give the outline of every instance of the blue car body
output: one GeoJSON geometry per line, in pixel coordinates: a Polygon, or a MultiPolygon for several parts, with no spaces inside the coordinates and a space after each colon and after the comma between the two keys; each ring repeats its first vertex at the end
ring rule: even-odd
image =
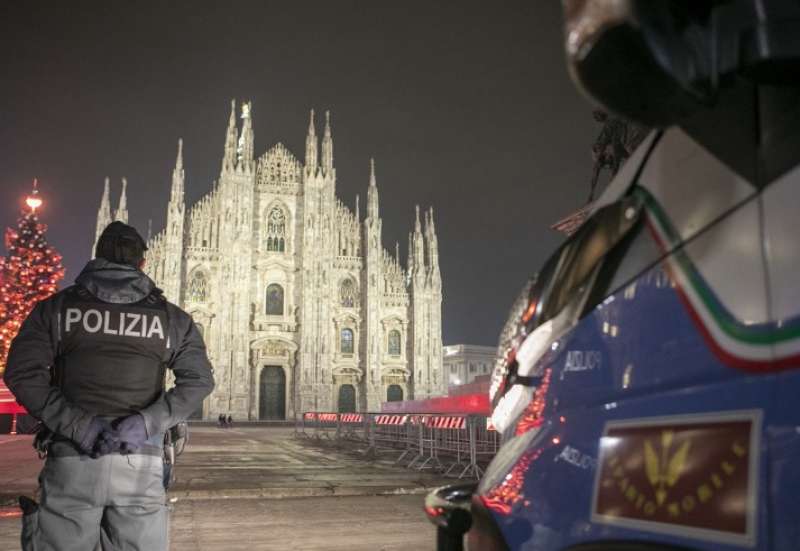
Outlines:
{"type": "MultiPolygon", "coordinates": [[[[648,549],[731,550],[800,550],[800,369],[800,247],[800,168],[792,168],[762,187],[751,185],[680,128],[655,132],[641,145],[593,208],[596,216],[604,220],[583,228],[552,256],[529,295],[528,330],[523,320],[509,360],[498,367],[493,387],[495,425],[503,431],[504,445],[486,472],[473,499],[473,515],[488,517],[503,541],[491,548],[536,551],[648,549]],[[533,382],[515,395],[505,386],[511,364],[533,382]],[[522,351],[541,328],[547,331],[524,357],[522,351]],[[548,327],[534,321],[551,302],[548,327]],[[570,287],[570,274],[577,270],[584,274],[570,287]],[[630,219],[621,232],[615,217],[630,219]],[[611,238],[594,239],[591,235],[610,231],[611,238]]],[[[472,529],[470,549],[490,548],[478,529],[472,529]]]]}

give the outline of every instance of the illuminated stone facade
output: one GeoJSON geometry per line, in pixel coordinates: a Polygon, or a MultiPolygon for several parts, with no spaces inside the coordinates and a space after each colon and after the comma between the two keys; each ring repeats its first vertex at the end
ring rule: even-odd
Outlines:
{"type": "MultiPolygon", "coordinates": [[[[145,269],[170,299],[190,313],[203,332],[215,371],[216,389],[203,406],[202,417],[212,419],[222,412],[243,420],[292,418],[303,411],[376,410],[388,399],[423,398],[444,393],[446,382],[442,367],[441,312],[442,288],[432,208],[421,217],[418,206],[406,267],[400,264],[398,246],[392,255],[382,246],[378,191],[373,162],[370,167],[365,219],[360,216],[358,196],[354,213],[337,197],[331,126],[327,113],[320,151],[312,110],[303,164],[280,142],[256,158],[250,103],[243,104],[238,123],[232,103],[219,179],[205,196],[188,208],[184,200],[185,179],[181,141],[173,176],[165,229],[150,239],[145,269]]],[[[98,215],[98,232],[111,220],[107,185],[98,215]]],[[[122,206],[115,215],[128,213],[122,206]]]]}

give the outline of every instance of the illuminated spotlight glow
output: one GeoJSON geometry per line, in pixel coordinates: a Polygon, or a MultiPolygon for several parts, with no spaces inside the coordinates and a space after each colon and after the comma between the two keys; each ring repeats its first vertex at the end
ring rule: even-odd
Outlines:
{"type": "Polygon", "coordinates": [[[27,206],[31,208],[32,210],[36,210],[38,208],[42,205],[42,199],[36,196],[29,196],[26,198],[26,202],[27,206]]]}

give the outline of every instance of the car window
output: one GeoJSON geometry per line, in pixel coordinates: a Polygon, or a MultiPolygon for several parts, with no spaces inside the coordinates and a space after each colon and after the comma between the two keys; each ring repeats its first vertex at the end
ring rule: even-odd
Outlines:
{"type": "Polygon", "coordinates": [[[638,223],[642,202],[637,196],[630,196],[602,208],[589,218],[561,249],[547,290],[543,293],[541,298],[542,308],[538,323],[542,323],[558,314],[575,296],[576,289],[587,283],[593,272],[606,255],[616,247],[638,223]]]}

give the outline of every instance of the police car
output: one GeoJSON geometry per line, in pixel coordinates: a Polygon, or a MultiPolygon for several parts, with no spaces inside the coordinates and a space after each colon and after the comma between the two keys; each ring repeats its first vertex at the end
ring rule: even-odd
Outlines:
{"type": "Polygon", "coordinates": [[[565,1],[567,53],[573,77],[591,97],[617,112],[660,128],[647,137],[594,205],[587,221],[547,260],[524,293],[522,312],[509,321],[515,333],[494,374],[492,389],[493,420],[505,443],[476,487],[453,486],[428,495],[426,511],[439,528],[439,549],[462,549],[462,533],[470,550],[582,551],[800,550],[800,267],[800,41],[796,30],[800,12],[794,2],[628,2],[565,1]]]}

